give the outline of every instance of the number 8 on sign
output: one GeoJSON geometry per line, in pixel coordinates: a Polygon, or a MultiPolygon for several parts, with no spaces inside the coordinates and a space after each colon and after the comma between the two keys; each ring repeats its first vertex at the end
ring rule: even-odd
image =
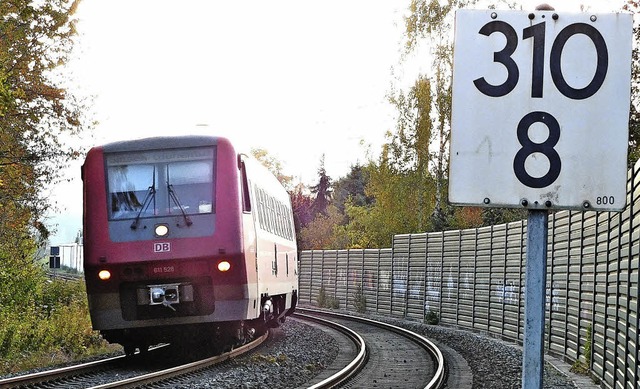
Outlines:
{"type": "Polygon", "coordinates": [[[556,119],[551,115],[544,112],[536,111],[528,114],[519,122],[517,129],[517,134],[518,140],[522,146],[518,151],[515,156],[513,167],[516,177],[525,185],[532,188],[543,188],[549,186],[557,179],[560,174],[562,162],[559,155],[554,148],[560,137],[560,126],[556,119]],[[541,177],[535,178],[528,173],[525,167],[525,160],[531,155],[536,152],[542,154],[548,158],[549,162],[549,169],[547,173],[541,177]],[[541,143],[534,143],[529,136],[529,129],[535,122],[541,122],[547,126],[549,133],[548,139],[541,143]]]}

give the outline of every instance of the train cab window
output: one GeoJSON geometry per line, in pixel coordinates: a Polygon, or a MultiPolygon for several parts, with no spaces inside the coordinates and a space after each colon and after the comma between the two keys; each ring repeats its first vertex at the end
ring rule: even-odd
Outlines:
{"type": "Polygon", "coordinates": [[[152,203],[155,203],[155,169],[154,165],[140,164],[136,165],[113,166],[108,169],[108,173],[110,204],[110,213],[112,218],[117,219],[134,217],[139,213],[146,215],[153,214],[155,207],[152,203]]]}
{"type": "Polygon", "coordinates": [[[109,219],[115,220],[162,216],[177,214],[202,214],[215,212],[214,191],[214,149],[210,147],[204,148],[178,149],[111,154],[106,156],[106,168],[108,189],[109,219]]]}
{"type": "Polygon", "coordinates": [[[213,210],[212,197],[212,161],[188,161],[186,162],[177,162],[167,164],[167,189],[169,196],[169,213],[180,213],[184,211],[187,214],[211,213],[213,210]]]}

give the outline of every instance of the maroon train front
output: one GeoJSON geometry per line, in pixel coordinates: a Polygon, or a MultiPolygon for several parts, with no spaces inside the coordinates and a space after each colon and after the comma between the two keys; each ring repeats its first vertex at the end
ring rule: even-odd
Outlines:
{"type": "Polygon", "coordinates": [[[160,342],[220,341],[232,338],[240,343],[270,326],[278,325],[296,308],[298,288],[297,252],[292,211],[288,194],[273,175],[256,161],[236,152],[232,144],[226,138],[203,136],[160,137],[118,142],[92,148],[88,153],[82,169],[84,209],[84,270],[92,324],[108,341],[122,344],[127,354],[160,342]]]}

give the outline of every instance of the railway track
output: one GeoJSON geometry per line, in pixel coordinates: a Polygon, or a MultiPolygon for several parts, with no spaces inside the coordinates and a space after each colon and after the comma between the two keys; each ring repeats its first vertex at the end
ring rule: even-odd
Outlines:
{"type": "Polygon", "coordinates": [[[167,352],[159,348],[148,352],[145,358],[136,354],[133,359],[122,356],[51,370],[8,378],[0,380],[0,388],[73,388],[105,389],[110,388],[131,388],[162,381],[220,364],[232,358],[236,357],[253,349],[264,342],[268,336],[268,332],[249,343],[219,355],[191,362],[179,364],[170,361],[175,360],[152,354],[167,352]],[[164,363],[146,363],[151,360],[164,360],[164,363]]]}
{"type": "Polygon", "coordinates": [[[72,274],[60,271],[55,271],[49,270],[45,273],[49,279],[59,279],[67,281],[74,281],[82,279],[85,276],[82,274],[72,274]]]}
{"type": "Polygon", "coordinates": [[[352,358],[345,364],[345,357],[338,358],[343,367],[328,376],[322,374],[309,384],[309,388],[318,389],[336,387],[355,387],[427,388],[432,389],[444,387],[446,378],[444,357],[438,348],[427,339],[411,331],[392,325],[368,319],[340,314],[297,308],[295,317],[299,319],[319,322],[323,325],[329,325],[341,332],[345,330],[355,347],[340,347],[352,358]]]}
{"type": "MultiPolygon", "coordinates": [[[[314,377],[299,381],[289,387],[309,388],[354,387],[439,388],[444,379],[442,354],[426,339],[401,328],[369,320],[339,315],[328,317],[326,312],[322,313],[300,309],[289,328],[297,328],[297,338],[304,339],[303,332],[310,331],[310,324],[330,334],[323,336],[337,341],[340,354],[328,365],[314,377]]],[[[244,363],[245,369],[232,374],[234,367],[222,362],[227,361],[255,347],[265,339],[212,358],[180,365],[176,361],[160,367],[162,361],[172,361],[176,359],[168,346],[164,350],[150,350],[147,357],[137,355],[132,358],[117,357],[82,365],[0,380],[0,388],[26,387],[31,388],[99,388],[148,387],[160,388],[180,386],[187,387],[199,387],[199,382],[209,382],[221,371],[235,375],[246,382],[251,382],[249,375],[259,367],[244,363]]],[[[282,376],[275,374],[271,379],[262,377],[257,381],[265,384],[278,381],[282,376]]],[[[324,344],[316,342],[298,346],[323,348],[324,344]]],[[[228,384],[229,375],[215,379],[228,384]]],[[[253,357],[242,357],[247,361],[254,361],[253,357]]],[[[285,344],[293,339],[283,338],[285,344]]],[[[312,333],[323,332],[313,328],[312,333]]],[[[277,369],[271,364],[270,372],[277,369]]],[[[280,330],[277,337],[283,336],[280,330]]]]}

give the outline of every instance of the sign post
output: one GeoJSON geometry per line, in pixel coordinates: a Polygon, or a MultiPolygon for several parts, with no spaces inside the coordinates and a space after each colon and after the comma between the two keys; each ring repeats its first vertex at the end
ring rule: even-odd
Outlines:
{"type": "Polygon", "coordinates": [[[488,10],[457,10],[455,28],[449,187],[449,199],[452,204],[486,207],[524,208],[529,211],[527,230],[527,256],[525,286],[525,329],[522,389],[541,389],[544,366],[544,327],[548,231],[548,212],[566,209],[589,211],[622,211],[626,202],[627,155],[631,68],[632,15],[627,13],[596,14],[586,13],[557,13],[551,10],[537,10],[533,12],[488,10]]]}
{"type": "Polygon", "coordinates": [[[548,218],[548,210],[530,210],[528,215],[527,232],[527,258],[525,276],[525,326],[524,331],[522,389],[532,388],[541,389],[543,380],[544,362],[544,348],[545,294],[547,255],[547,246],[548,236],[547,232],[548,218]]]}

